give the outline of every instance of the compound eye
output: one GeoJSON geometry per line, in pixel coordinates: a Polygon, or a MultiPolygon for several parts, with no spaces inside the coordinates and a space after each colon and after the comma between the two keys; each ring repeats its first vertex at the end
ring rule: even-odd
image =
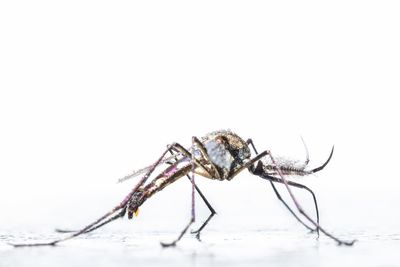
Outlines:
{"type": "Polygon", "coordinates": [[[229,151],[225,146],[223,143],[213,140],[211,140],[204,144],[206,149],[209,157],[212,162],[219,167],[222,168],[230,170],[231,166],[234,161],[234,159],[229,151]]]}

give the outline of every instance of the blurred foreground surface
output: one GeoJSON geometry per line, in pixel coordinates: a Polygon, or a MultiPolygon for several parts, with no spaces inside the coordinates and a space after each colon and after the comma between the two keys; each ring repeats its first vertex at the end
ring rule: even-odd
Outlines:
{"type": "Polygon", "coordinates": [[[352,247],[338,246],[332,241],[323,236],[316,242],[315,235],[302,231],[279,229],[270,229],[255,231],[205,231],[202,237],[203,241],[199,242],[192,236],[186,235],[176,248],[163,249],[158,241],[169,241],[176,237],[177,232],[152,232],[148,231],[136,232],[117,232],[104,229],[103,230],[63,243],[56,247],[49,247],[23,248],[15,249],[7,245],[8,242],[31,242],[49,240],[61,236],[56,233],[52,234],[37,232],[0,231],[0,267],[35,266],[87,266],[88,262],[92,266],[175,266],[179,265],[184,266],[264,266],[270,265],[279,266],[400,266],[400,234],[390,234],[367,232],[345,232],[335,233],[342,237],[356,238],[358,242],[352,247]]]}

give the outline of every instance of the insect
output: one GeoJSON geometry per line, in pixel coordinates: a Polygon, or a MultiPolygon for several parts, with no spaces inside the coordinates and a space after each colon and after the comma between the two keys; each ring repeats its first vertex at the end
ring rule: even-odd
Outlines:
{"type": "Polygon", "coordinates": [[[120,182],[143,173],[142,178],[124,199],[117,205],[98,219],[78,231],[72,233],[66,237],[55,240],[51,242],[24,244],[11,244],[16,247],[33,246],[53,246],[70,239],[95,230],[127,214],[128,219],[131,219],[141,205],[148,199],[183,176],[187,176],[191,183],[191,216],[189,221],[176,239],[170,242],[160,242],[163,247],[175,246],[195,221],[195,191],[199,194],[208,207],[211,213],[207,219],[197,231],[193,231],[200,240],[200,233],[216,213],[195,183],[195,175],[217,180],[231,180],[238,174],[247,169],[252,174],[269,181],[277,197],[297,220],[312,232],[321,232],[341,245],[351,246],[356,240],[346,241],[336,237],[324,229],[319,223],[319,216],[317,203],[315,195],[311,189],[299,183],[287,180],[286,176],[306,176],[322,170],[329,162],[332,156],[334,147],[325,163],[318,167],[310,170],[306,169],[309,161],[308,152],[306,161],[300,165],[274,157],[270,151],[266,150],[259,154],[250,138],[246,141],[230,130],[219,130],[208,134],[201,138],[192,137],[192,146],[187,149],[177,143],[170,144],[154,164],[133,173],[121,179],[120,182]],[[311,217],[302,207],[291,190],[293,186],[307,191],[312,195],[316,211],[316,220],[311,217]],[[298,216],[281,196],[274,184],[279,183],[284,184],[299,214],[298,216]],[[166,166],[163,170],[151,180],[147,181],[158,166],[166,166]],[[252,158],[251,147],[256,155],[252,158]],[[311,228],[305,221],[314,225],[311,228]]]}

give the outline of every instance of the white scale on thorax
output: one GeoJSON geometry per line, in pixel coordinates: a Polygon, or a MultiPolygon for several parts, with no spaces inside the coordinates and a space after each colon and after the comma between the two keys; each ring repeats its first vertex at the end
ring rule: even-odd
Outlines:
{"type": "Polygon", "coordinates": [[[207,141],[204,145],[206,149],[208,155],[211,161],[216,165],[221,168],[228,169],[228,171],[231,167],[231,166],[234,161],[234,159],[231,154],[225,147],[224,145],[214,140],[209,140],[211,141],[207,141]]]}

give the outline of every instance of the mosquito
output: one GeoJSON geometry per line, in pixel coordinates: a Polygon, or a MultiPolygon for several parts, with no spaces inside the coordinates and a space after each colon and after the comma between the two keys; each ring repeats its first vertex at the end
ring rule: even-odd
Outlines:
{"type": "MultiPolygon", "coordinates": [[[[161,242],[162,247],[171,247],[177,244],[195,221],[195,192],[197,192],[210,210],[210,214],[198,230],[192,232],[200,241],[200,233],[216,213],[214,209],[195,183],[195,175],[215,180],[231,180],[246,169],[252,174],[270,182],[273,190],[277,197],[294,217],[299,222],[312,232],[321,232],[340,245],[352,246],[356,240],[348,241],[340,239],[326,230],[320,225],[317,201],[314,192],[305,185],[287,179],[286,176],[306,176],[321,171],[329,162],[333,156],[334,147],[325,163],[316,168],[308,170],[307,167],[309,162],[308,151],[306,145],[307,159],[301,165],[275,156],[268,149],[259,154],[250,138],[246,141],[230,130],[218,130],[210,133],[201,138],[193,137],[191,146],[188,150],[178,143],[171,143],[154,164],[130,174],[119,180],[121,182],[136,176],[143,174],[140,180],[120,203],[99,218],[78,231],[71,232],[68,236],[50,242],[18,244],[10,244],[15,247],[38,246],[54,246],[60,243],[93,231],[113,221],[126,215],[130,219],[137,213],[139,208],[144,202],[155,194],[182,177],[187,176],[191,183],[191,215],[189,221],[177,237],[170,242],[161,242]],[[316,212],[316,219],[312,218],[303,208],[292,191],[292,187],[300,188],[309,192],[312,196],[316,212]],[[280,183],[284,185],[297,211],[298,215],[281,196],[274,183],[280,183]],[[165,166],[163,170],[151,180],[147,181],[158,166],[165,166]],[[251,156],[251,147],[256,156],[251,156]]],[[[62,230],[57,230],[61,232],[69,232],[62,230]]]]}

